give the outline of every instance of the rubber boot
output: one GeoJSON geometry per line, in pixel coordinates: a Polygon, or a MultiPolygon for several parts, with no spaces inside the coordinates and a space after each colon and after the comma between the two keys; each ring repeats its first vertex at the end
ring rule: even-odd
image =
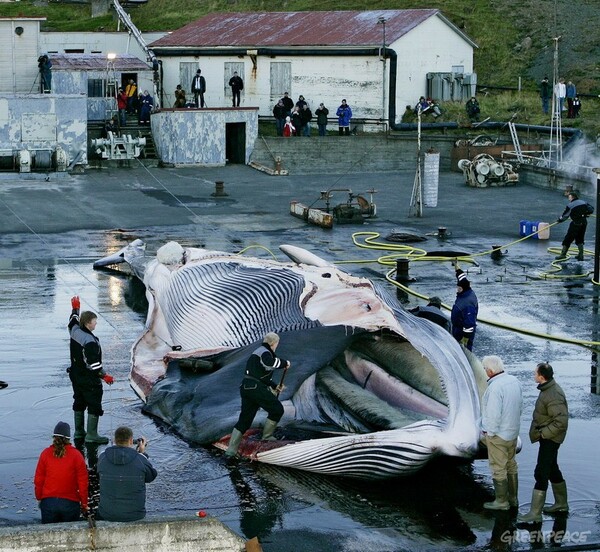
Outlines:
{"type": "Polygon", "coordinates": [[[492,502],[487,502],[483,504],[484,508],[491,510],[509,510],[508,493],[508,480],[493,480],[495,491],[495,500],[492,502]]]}
{"type": "Polygon", "coordinates": [[[518,474],[507,474],[508,484],[508,500],[510,508],[518,508],[519,505],[518,500],[518,474]]]}
{"type": "Polygon", "coordinates": [[[578,245],[577,244],[578,250],[577,261],[584,261],[584,245],[582,244],[578,245]]]}
{"type": "Polygon", "coordinates": [[[85,411],[74,411],[74,426],[75,430],[73,438],[77,440],[84,439],[86,435],[85,426],[85,411]]]}
{"type": "Polygon", "coordinates": [[[87,432],[85,439],[85,442],[89,443],[108,444],[109,440],[107,437],[99,435],[97,431],[99,419],[99,417],[88,413],[87,432]]]}
{"type": "Polygon", "coordinates": [[[567,258],[568,254],[569,246],[564,246],[563,244],[561,253],[554,258],[557,260],[563,260],[567,258]]]}
{"type": "Polygon", "coordinates": [[[567,491],[566,482],[564,481],[559,483],[552,483],[552,487],[554,496],[555,503],[553,505],[543,508],[543,512],[551,514],[551,513],[566,512],[569,510],[567,498],[567,491]]]}
{"type": "Polygon", "coordinates": [[[272,421],[274,420],[267,419],[263,427],[262,440],[267,440],[272,441],[277,440],[273,435],[276,428],[278,422],[272,421]]]}
{"type": "Polygon", "coordinates": [[[542,521],[542,509],[543,509],[546,496],[546,491],[534,489],[532,493],[532,497],[530,510],[527,514],[521,515],[517,517],[517,522],[524,524],[534,523],[538,523],[542,521]]]}
{"type": "Polygon", "coordinates": [[[242,439],[243,435],[239,430],[233,429],[232,433],[230,438],[228,447],[224,454],[227,458],[233,458],[238,456],[237,452],[242,439]]]}

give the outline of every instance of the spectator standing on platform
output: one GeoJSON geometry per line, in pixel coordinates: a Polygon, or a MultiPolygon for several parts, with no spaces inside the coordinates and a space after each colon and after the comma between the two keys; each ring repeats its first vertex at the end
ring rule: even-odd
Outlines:
{"type": "Polygon", "coordinates": [[[318,130],[319,136],[325,136],[327,132],[326,128],[327,126],[329,110],[325,107],[323,103],[321,103],[315,112],[317,119],[318,130]]]}
{"type": "Polygon", "coordinates": [[[573,110],[573,102],[576,96],[577,96],[576,87],[573,82],[569,80],[566,85],[565,95],[567,103],[567,118],[574,118],[575,116],[573,110]]]}
{"type": "Polygon", "coordinates": [[[136,113],[135,103],[137,96],[137,87],[135,82],[131,78],[126,86],[125,91],[128,99],[127,106],[127,113],[133,114],[136,113]]]}
{"type": "Polygon", "coordinates": [[[552,91],[551,86],[548,80],[547,76],[542,79],[540,86],[540,95],[542,102],[542,109],[544,114],[549,114],[549,105],[550,99],[552,95],[552,91]]]}
{"type": "Polygon", "coordinates": [[[127,120],[126,116],[127,110],[127,106],[128,98],[126,94],[122,88],[119,87],[117,97],[117,104],[119,116],[120,124],[122,127],[126,125],[127,120]]]}
{"type": "Polygon", "coordinates": [[[308,104],[305,104],[300,112],[301,117],[302,121],[302,136],[310,136],[311,130],[310,123],[313,117],[312,112],[308,104]]]}
{"type": "Polygon", "coordinates": [[[347,103],[346,99],[342,99],[341,105],[337,108],[336,115],[338,117],[339,133],[340,136],[344,135],[349,136],[350,134],[350,124],[352,116],[352,112],[351,108],[347,103]]]}
{"type": "Polygon", "coordinates": [[[231,87],[232,95],[232,99],[233,107],[240,107],[241,92],[244,88],[244,84],[242,79],[235,70],[233,74],[229,81],[229,86],[231,87]]]}
{"type": "Polygon", "coordinates": [[[191,86],[191,90],[194,95],[194,100],[196,108],[204,108],[205,106],[204,95],[206,91],[206,82],[204,76],[201,75],[201,69],[197,69],[196,75],[193,78],[191,86]]]}
{"type": "Polygon", "coordinates": [[[289,93],[288,92],[284,92],[284,94],[281,100],[285,108],[286,112],[286,116],[291,116],[292,111],[294,107],[294,103],[292,99],[289,97],[289,93]]]}
{"type": "Polygon", "coordinates": [[[175,97],[175,101],[173,107],[176,108],[184,108],[186,105],[186,96],[181,84],[178,84],[174,93],[175,97]]]}
{"type": "Polygon", "coordinates": [[[281,98],[274,107],[273,110],[273,115],[275,118],[277,132],[277,136],[283,136],[283,131],[285,124],[287,113],[287,111],[281,98]]]}

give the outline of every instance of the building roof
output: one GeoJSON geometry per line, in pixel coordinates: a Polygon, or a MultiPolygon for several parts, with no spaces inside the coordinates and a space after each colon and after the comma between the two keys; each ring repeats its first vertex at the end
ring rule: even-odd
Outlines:
{"type": "Polygon", "coordinates": [[[320,46],[355,47],[359,46],[378,47],[383,43],[383,26],[378,22],[381,18],[385,19],[386,45],[392,43],[429,18],[436,16],[441,18],[458,33],[474,45],[472,41],[435,9],[409,9],[403,10],[275,12],[213,13],[193,22],[154,42],[151,47],[155,48],[242,47],[311,47],[320,46]]]}
{"type": "MultiPolygon", "coordinates": [[[[107,54],[48,54],[51,61],[53,70],[92,71],[106,71],[108,63],[107,54]]],[[[151,70],[150,66],[132,54],[118,54],[113,62],[115,71],[122,72],[135,72],[147,70],[151,70]]]]}

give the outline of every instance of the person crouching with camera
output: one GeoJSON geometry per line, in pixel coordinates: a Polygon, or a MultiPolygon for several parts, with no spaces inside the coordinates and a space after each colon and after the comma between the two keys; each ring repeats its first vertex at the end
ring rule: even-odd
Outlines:
{"type": "Polygon", "coordinates": [[[135,521],[145,518],[146,483],[152,482],[157,477],[157,471],[151,464],[145,451],[148,443],[144,437],[137,439],[135,445],[132,430],[128,427],[122,426],[116,429],[114,437],[114,446],[109,447],[99,456],[97,468],[99,479],[99,488],[100,496],[98,508],[97,519],[122,522],[135,521]]]}

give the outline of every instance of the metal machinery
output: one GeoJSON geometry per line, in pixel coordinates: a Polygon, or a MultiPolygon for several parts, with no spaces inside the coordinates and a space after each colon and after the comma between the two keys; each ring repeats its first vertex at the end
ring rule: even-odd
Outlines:
{"type": "Polygon", "coordinates": [[[373,201],[373,195],[377,191],[372,189],[366,191],[371,195],[369,200],[359,194],[354,194],[351,189],[343,188],[341,189],[333,189],[321,191],[318,199],[310,206],[306,206],[296,201],[292,201],[290,205],[290,214],[313,224],[327,228],[331,228],[334,221],[339,224],[362,224],[366,218],[376,217],[376,206],[373,201]],[[347,202],[338,204],[332,208],[331,201],[334,192],[346,192],[348,196],[347,202]],[[313,206],[318,202],[325,202],[325,208],[313,206]]]}
{"type": "Polygon", "coordinates": [[[52,170],[63,172],[67,170],[69,162],[68,155],[63,148],[57,145],[54,149],[50,148],[28,149],[20,149],[0,150],[0,171],[17,171],[21,173],[27,173],[41,171],[46,172],[52,170]]]}
{"type": "Polygon", "coordinates": [[[102,159],[113,160],[127,160],[139,157],[146,143],[146,138],[143,137],[133,138],[129,135],[121,136],[117,136],[112,132],[108,130],[107,138],[103,138],[93,139],[91,142],[97,154],[101,155],[102,159]]]}
{"type": "Polygon", "coordinates": [[[498,161],[490,155],[486,153],[481,153],[474,157],[472,161],[467,159],[461,159],[458,163],[458,168],[463,171],[467,185],[474,187],[503,186],[515,185],[519,179],[518,175],[511,164],[503,161],[498,161]]]}

